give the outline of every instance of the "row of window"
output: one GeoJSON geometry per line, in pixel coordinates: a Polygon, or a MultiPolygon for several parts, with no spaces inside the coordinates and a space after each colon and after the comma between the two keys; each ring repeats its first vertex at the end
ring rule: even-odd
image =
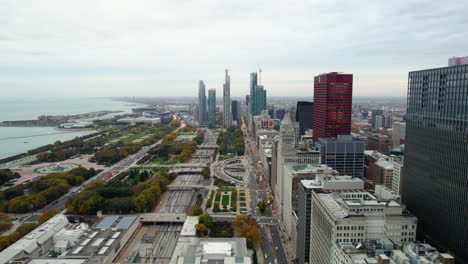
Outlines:
{"type": "Polygon", "coordinates": [[[364,230],[364,226],[337,226],[337,230],[364,230]]]}

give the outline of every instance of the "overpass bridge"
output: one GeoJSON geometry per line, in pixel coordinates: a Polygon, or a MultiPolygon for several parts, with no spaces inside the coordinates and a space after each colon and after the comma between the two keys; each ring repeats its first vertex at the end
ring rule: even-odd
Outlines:
{"type": "Polygon", "coordinates": [[[178,214],[158,213],[144,213],[146,214],[141,214],[139,219],[141,223],[146,224],[169,223],[184,223],[186,219],[186,214],[178,214]]]}
{"type": "Polygon", "coordinates": [[[189,185],[175,184],[171,184],[167,186],[167,190],[184,190],[201,189],[206,189],[210,187],[211,186],[201,185],[191,184],[189,185]]]}

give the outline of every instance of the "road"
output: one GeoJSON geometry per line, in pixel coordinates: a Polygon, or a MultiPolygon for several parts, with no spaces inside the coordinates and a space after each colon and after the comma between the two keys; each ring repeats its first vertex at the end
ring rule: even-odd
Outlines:
{"type": "MultiPolygon", "coordinates": [[[[258,219],[262,219],[261,213],[257,207],[257,203],[260,201],[267,203],[269,197],[272,193],[267,183],[263,182],[259,176],[262,171],[258,166],[258,157],[255,148],[254,143],[250,141],[245,122],[243,122],[242,131],[243,129],[244,136],[246,143],[246,148],[245,155],[250,164],[248,168],[249,174],[249,181],[246,185],[250,189],[251,197],[251,208],[256,208],[252,211],[252,215],[258,219]]],[[[290,263],[285,253],[281,239],[278,225],[267,225],[260,221],[259,222],[261,229],[263,240],[261,247],[265,255],[256,257],[264,257],[264,263],[269,263],[273,264],[278,263],[290,263]]],[[[267,206],[264,213],[266,217],[275,219],[278,224],[278,219],[273,217],[273,212],[271,207],[267,206]]]]}

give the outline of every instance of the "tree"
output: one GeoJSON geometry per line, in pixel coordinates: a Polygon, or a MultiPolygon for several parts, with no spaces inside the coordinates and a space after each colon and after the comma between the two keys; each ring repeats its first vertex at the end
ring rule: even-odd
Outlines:
{"type": "Polygon", "coordinates": [[[199,206],[193,206],[193,207],[188,209],[187,211],[187,215],[190,216],[198,216],[202,214],[203,214],[203,209],[199,206]]]}
{"type": "Polygon", "coordinates": [[[201,223],[208,227],[211,227],[212,225],[212,219],[210,215],[206,213],[202,213],[204,214],[199,215],[199,223],[201,223]]]}
{"type": "Polygon", "coordinates": [[[265,202],[262,200],[263,201],[259,201],[257,205],[262,214],[265,212],[266,206],[265,202]]]}
{"type": "Polygon", "coordinates": [[[8,215],[4,213],[0,213],[0,232],[2,232],[9,229],[12,225],[12,220],[8,215]]]}
{"type": "Polygon", "coordinates": [[[247,247],[252,248],[262,242],[262,238],[260,229],[256,221],[252,216],[243,214],[244,215],[237,215],[235,220],[231,225],[234,230],[235,230],[238,237],[245,237],[247,241],[247,247]]]}
{"type": "Polygon", "coordinates": [[[210,178],[211,172],[210,167],[204,167],[202,173],[202,174],[205,179],[210,178]]]}
{"type": "Polygon", "coordinates": [[[38,221],[39,225],[43,224],[44,223],[48,220],[53,217],[59,213],[60,213],[60,210],[56,208],[52,208],[45,211],[38,217],[38,221]]]}
{"type": "Polygon", "coordinates": [[[204,224],[197,224],[196,223],[195,228],[197,232],[197,234],[199,237],[203,237],[206,236],[209,230],[204,224]]]}

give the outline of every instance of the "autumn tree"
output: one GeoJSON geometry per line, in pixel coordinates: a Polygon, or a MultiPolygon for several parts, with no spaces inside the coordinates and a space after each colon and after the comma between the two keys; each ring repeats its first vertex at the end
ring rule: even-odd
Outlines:
{"type": "Polygon", "coordinates": [[[241,215],[237,215],[234,221],[231,226],[235,230],[238,237],[243,237],[247,239],[247,247],[252,248],[262,242],[262,237],[259,226],[256,221],[252,216],[243,214],[241,215]]]}
{"type": "Polygon", "coordinates": [[[0,232],[2,232],[9,229],[12,225],[12,220],[8,215],[4,213],[0,213],[0,232]]]}
{"type": "Polygon", "coordinates": [[[205,237],[208,233],[209,230],[207,226],[203,224],[197,224],[196,223],[195,228],[197,232],[197,236],[200,237],[205,237]]]}
{"type": "Polygon", "coordinates": [[[52,208],[45,211],[38,217],[38,221],[39,225],[43,224],[44,223],[48,220],[53,217],[59,213],[60,213],[60,210],[56,208],[52,208]]]}
{"type": "Polygon", "coordinates": [[[194,206],[190,208],[187,211],[187,215],[190,216],[198,216],[202,214],[203,214],[203,209],[199,206],[194,206]]]}

